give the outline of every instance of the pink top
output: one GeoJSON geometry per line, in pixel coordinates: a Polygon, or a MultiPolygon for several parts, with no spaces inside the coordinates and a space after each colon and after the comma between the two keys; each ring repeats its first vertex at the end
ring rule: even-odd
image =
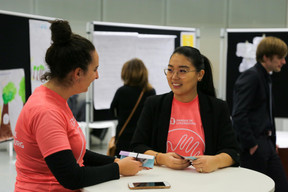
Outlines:
{"type": "Polygon", "coordinates": [[[199,104],[199,100],[198,95],[195,99],[187,103],[183,103],[173,98],[172,104],[172,108],[169,129],[167,141],[167,152],[175,152],[183,156],[194,156],[203,155],[205,150],[205,139],[204,132],[200,115],[199,104]]]}
{"type": "Polygon", "coordinates": [[[83,166],[83,158],[86,151],[86,144],[85,137],[82,131],[74,117],[65,99],[53,91],[44,86],[39,86],[30,97],[20,113],[15,129],[14,146],[17,155],[16,168],[17,174],[15,187],[15,191],[35,191],[39,192],[66,191],[71,191],[61,186],[49,169],[44,159],[46,157],[54,153],[64,150],[72,150],[72,151],[77,162],[80,166],[83,166]]]}

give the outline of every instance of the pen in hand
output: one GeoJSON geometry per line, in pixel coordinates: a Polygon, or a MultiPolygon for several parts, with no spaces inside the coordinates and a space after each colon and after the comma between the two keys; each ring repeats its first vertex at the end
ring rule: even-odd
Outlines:
{"type": "Polygon", "coordinates": [[[178,155],[181,159],[185,159],[186,158],[177,153],[174,154],[178,155]]]}

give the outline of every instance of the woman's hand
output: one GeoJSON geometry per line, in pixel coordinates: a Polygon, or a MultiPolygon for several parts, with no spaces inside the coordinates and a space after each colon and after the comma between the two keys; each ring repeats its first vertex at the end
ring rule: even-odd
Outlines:
{"type": "Polygon", "coordinates": [[[114,161],[116,164],[120,159],[119,158],[115,158],[114,161]]]}
{"type": "Polygon", "coordinates": [[[207,155],[203,156],[197,156],[197,159],[195,160],[193,160],[192,164],[198,172],[202,173],[207,173],[212,172],[218,169],[218,165],[217,163],[218,159],[214,156],[210,156],[207,155]]]}
{"type": "Polygon", "coordinates": [[[255,147],[250,148],[249,152],[251,156],[252,155],[256,152],[257,148],[258,150],[258,145],[253,146],[255,147]]]}
{"type": "Polygon", "coordinates": [[[197,156],[197,159],[192,162],[192,164],[198,172],[202,173],[207,173],[212,172],[220,168],[222,168],[230,166],[234,163],[233,159],[228,154],[224,153],[220,153],[220,154],[212,156],[207,155],[201,156],[197,156]]]}
{"type": "Polygon", "coordinates": [[[168,167],[174,169],[184,169],[190,166],[190,161],[182,158],[180,156],[173,152],[169,152],[171,153],[159,153],[157,157],[157,160],[158,164],[167,166],[168,167]]]}
{"type": "Polygon", "coordinates": [[[135,158],[131,157],[127,157],[122,159],[116,162],[119,166],[119,171],[120,175],[127,176],[132,176],[136,174],[141,170],[143,169],[142,164],[140,161],[136,161],[135,158]]]}

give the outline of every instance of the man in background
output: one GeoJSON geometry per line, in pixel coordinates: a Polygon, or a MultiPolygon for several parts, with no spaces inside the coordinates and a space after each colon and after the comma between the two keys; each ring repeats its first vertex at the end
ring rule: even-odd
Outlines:
{"type": "Polygon", "coordinates": [[[266,174],[274,180],[275,184],[275,191],[288,191],[288,182],[282,165],[276,149],[276,137],[275,124],[273,112],[272,86],[271,75],[272,72],[280,72],[283,65],[286,64],[285,58],[287,54],[287,45],[281,39],[274,37],[265,37],[259,44],[257,48],[256,55],[257,63],[252,67],[240,75],[235,84],[234,88],[233,105],[232,118],[234,127],[242,149],[240,161],[242,167],[248,168],[266,174]]]}

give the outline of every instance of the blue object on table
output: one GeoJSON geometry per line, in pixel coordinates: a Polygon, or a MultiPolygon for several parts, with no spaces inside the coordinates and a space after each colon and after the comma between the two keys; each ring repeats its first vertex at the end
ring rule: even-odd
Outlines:
{"type": "Polygon", "coordinates": [[[120,151],[119,155],[120,153],[120,156],[121,154],[120,159],[122,159],[126,157],[135,157],[136,159],[137,160],[143,163],[142,166],[145,167],[149,168],[153,168],[154,164],[154,159],[155,157],[151,155],[148,155],[139,153],[124,151],[120,151]]]}

